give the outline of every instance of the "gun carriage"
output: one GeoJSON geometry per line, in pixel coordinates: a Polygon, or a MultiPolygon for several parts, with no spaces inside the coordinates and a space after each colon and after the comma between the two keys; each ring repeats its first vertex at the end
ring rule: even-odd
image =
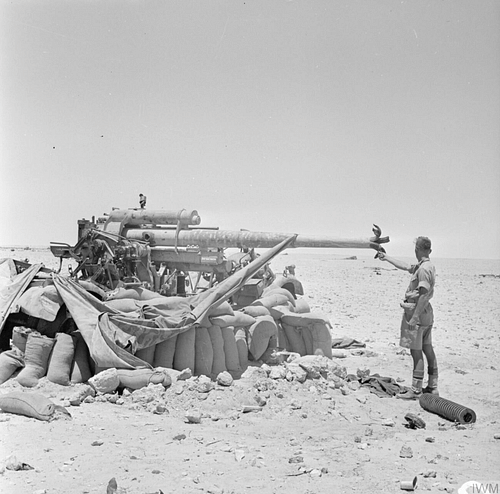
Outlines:
{"type": "MultiPolygon", "coordinates": [[[[167,296],[173,295],[182,296],[213,286],[250,262],[258,255],[254,249],[273,247],[292,235],[287,233],[255,232],[244,230],[232,231],[201,227],[201,218],[196,210],[181,210],[177,211],[134,209],[113,209],[110,213],[93,220],[83,219],[78,221],[78,242],[73,246],[57,242],[50,243],[51,251],[62,263],[63,259],[74,259],[78,266],[69,273],[75,279],[90,280],[107,291],[122,286],[128,287],[141,286],[167,296]],[[226,249],[240,249],[235,253],[226,256],[226,249]]],[[[320,236],[296,235],[292,247],[373,249],[383,251],[382,244],[390,241],[388,237],[381,237],[381,229],[374,224],[373,237],[362,239],[349,239],[320,236]]],[[[233,297],[233,304],[243,305],[259,297],[265,287],[276,281],[276,276],[268,264],[233,297]]],[[[294,266],[288,266],[280,277],[280,286],[286,286],[295,295],[303,294],[301,282],[295,277],[294,266]]]]}

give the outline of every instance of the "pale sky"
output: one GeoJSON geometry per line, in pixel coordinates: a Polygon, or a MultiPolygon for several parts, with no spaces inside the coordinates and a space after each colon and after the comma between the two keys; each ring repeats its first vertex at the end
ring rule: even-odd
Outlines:
{"type": "Polygon", "coordinates": [[[0,1],[0,205],[2,213],[0,245],[48,245],[50,241],[77,242],[77,219],[103,215],[114,207],[138,207],[138,193],[148,195],[147,209],[197,209],[203,226],[361,238],[370,236],[373,222],[392,238],[386,249],[392,255],[412,256],[414,237],[427,234],[433,241],[434,257],[500,258],[500,2],[494,0],[337,1],[333,0],[224,0],[140,0],[0,1]]]}

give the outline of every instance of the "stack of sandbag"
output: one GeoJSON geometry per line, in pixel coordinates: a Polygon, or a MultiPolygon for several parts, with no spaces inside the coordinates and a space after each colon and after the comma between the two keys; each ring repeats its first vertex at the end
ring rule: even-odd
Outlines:
{"type": "MultiPolygon", "coordinates": [[[[172,368],[179,371],[190,369],[194,375],[205,375],[214,379],[222,372],[228,371],[237,375],[246,369],[248,361],[248,350],[245,329],[256,322],[255,318],[240,311],[234,311],[228,302],[225,302],[210,310],[200,325],[195,326],[190,329],[155,346],[152,365],[158,367],[172,368]]],[[[142,357],[147,356],[143,350],[142,357]]]]}
{"type": "Polygon", "coordinates": [[[267,314],[273,318],[277,328],[277,348],[298,353],[302,356],[307,355],[323,355],[332,359],[332,348],[331,325],[327,317],[318,313],[312,313],[306,299],[295,299],[289,291],[282,288],[270,286],[263,293],[262,297],[256,300],[249,306],[242,309],[246,313],[252,315],[265,315],[263,309],[267,310],[267,314]]]}
{"type": "Polygon", "coordinates": [[[40,379],[45,377],[51,382],[62,385],[67,386],[71,383],[79,383],[86,382],[92,375],[90,357],[88,348],[78,331],[70,334],[59,332],[52,337],[45,335],[34,329],[22,327],[14,327],[11,342],[11,349],[0,353],[0,385],[12,377],[20,370],[15,378],[23,387],[34,387],[38,385],[40,379]]]}
{"type": "Polygon", "coordinates": [[[310,313],[293,313],[291,312],[282,316],[279,323],[282,330],[280,334],[286,350],[292,351],[298,353],[302,356],[307,355],[322,355],[332,359],[332,347],[331,326],[327,318],[323,314],[308,312],[310,313]]]}

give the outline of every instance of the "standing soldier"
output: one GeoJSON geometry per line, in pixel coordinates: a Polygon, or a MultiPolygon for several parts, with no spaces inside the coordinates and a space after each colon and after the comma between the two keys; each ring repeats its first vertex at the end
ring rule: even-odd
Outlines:
{"type": "Polygon", "coordinates": [[[438,366],[432,343],[433,311],[430,301],[434,293],[435,275],[435,268],[429,258],[431,251],[431,242],[429,238],[420,236],[415,240],[415,253],[418,263],[411,265],[388,256],[384,252],[379,252],[379,259],[389,262],[399,269],[407,271],[412,274],[411,280],[405,294],[405,300],[401,305],[404,310],[401,326],[401,333],[400,346],[410,349],[413,360],[412,387],[397,395],[398,398],[412,400],[416,399],[423,393],[430,393],[438,395],[438,366]],[[428,384],[423,390],[424,366],[424,354],[427,360],[428,368],[428,384]]]}
{"type": "Polygon", "coordinates": [[[146,203],[146,196],[141,193],[140,195],[139,193],[139,199],[140,207],[141,209],[145,209],[146,203]]]}

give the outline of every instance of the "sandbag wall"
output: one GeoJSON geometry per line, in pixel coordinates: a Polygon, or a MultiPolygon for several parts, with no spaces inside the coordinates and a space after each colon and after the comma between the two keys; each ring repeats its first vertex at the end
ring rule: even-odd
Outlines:
{"type": "Polygon", "coordinates": [[[58,332],[52,337],[45,335],[34,329],[23,327],[14,327],[11,342],[11,349],[0,353],[0,385],[6,381],[19,371],[16,378],[21,385],[27,387],[35,387],[41,378],[46,377],[49,381],[62,385],[85,382],[93,375],[88,348],[82,337],[77,331],[71,334],[58,332]]]}
{"type": "Polygon", "coordinates": [[[227,301],[209,312],[204,324],[194,327],[188,331],[154,346],[140,350],[135,355],[155,367],[173,368],[180,371],[189,368],[194,375],[205,375],[214,378],[221,372],[228,371],[235,376],[247,369],[249,361],[272,362],[276,350],[285,350],[305,355],[322,355],[332,358],[332,348],[331,325],[324,315],[313,313],[304,299],[296,299],[286,289],[275,288],[264,292],[262,297],[249,305],[235,312],[227,301]]]}
{"type": "MultiPolygon", "coordinates": [[[[312,312],[304,299],[297,299],[285,288],[269,287],[261,297],[242,309],[235,311],[227,301],[211,310],[203,322],[187,331],[151,347],[138,350],[135,355],[155,368],[161,367],[179,370],[190,369],[193,375],[205,375],[215,379],[220,372],[227,371],[236,377],[246,369],[250,361],[260,361],[271,363],[277,350],[285,350],[304,355],[322,355],[332,358],[331,325],[326,317],[312,312]]],[[[86,344],[74,323],[69,331],[67,325],[62,326],[67,332],[47,331],[46,335],[35,329],[15,327],[12,334],[11,349],[0,354],[0,385],[20,370],[16,378],[23,386],[30,387],[36,386],[41,378],[46,376],[49,381],[63,385],[86,382],[93,376],[95,370],[86,344]]],[[[126,298],[112,302],[121,304],[120,309],[125,313],[138,308],[131,299],[126,298]]],[[[63,305],[59,312],[64,313],[63,305]]]]}

